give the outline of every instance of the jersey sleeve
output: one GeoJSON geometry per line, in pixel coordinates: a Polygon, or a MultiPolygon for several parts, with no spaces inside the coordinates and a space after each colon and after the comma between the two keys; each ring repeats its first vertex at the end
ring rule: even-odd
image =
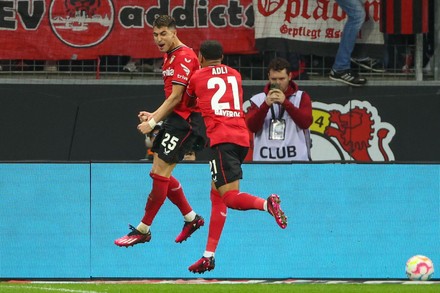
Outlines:
{"type": "Polygon", "coordinates": [[[187,88],[186,86],[186,94],[187,100],[186,102],[188,107],[193,107],[196,105],[196,101],[195,90],[193,86],[194,85],[193,81],[194,75],[190,78],[187,88]]]}
{"type": "Polygon", "coordinates": [[[198,68],[198,61],[191,57],[191,56],[180,55],[175,57],[174,64],[174,75],[172,80],[172,84],[176,84],[184,86],[188,86],[189,79],[194,71],[198,68]]]}
{"type": "Polygon", "coordinates": [[[190,79],[187,86],[186,91],[187,95],[191,98],[195,98],[195,89],[194,87],[196,83],[197,74],[193,74],[190,79]]]}

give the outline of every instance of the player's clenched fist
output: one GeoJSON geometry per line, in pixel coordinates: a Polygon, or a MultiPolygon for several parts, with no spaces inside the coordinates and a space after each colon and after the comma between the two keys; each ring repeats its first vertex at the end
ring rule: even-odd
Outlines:
{"type": "Polygon", "coordinates": [[[148,120],[151,117],[152,113],[144,111],[140,111],[138,115],[139,120],[141,123],[148,120]]]}

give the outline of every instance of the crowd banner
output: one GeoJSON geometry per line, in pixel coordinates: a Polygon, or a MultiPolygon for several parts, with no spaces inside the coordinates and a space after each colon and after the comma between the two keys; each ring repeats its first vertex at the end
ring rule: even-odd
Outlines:
{"type": "Polygon", "coordinates": [[[225,0],[209,1],[187,0],[156,0],[152,1],[130,0],[119,1],[111,0],[22,0],[18,1],[0,0],[0,59],[57,60],[72,60],[95,59],[100,56],[109,55],[131,56],[137,58],[159,58],[161,54],[153,42],[152,23],[158,14],[171,14],[176,20],[179,38],[189,46],[197,50],[202,41],[208,39],[217,39],[223,43],[226,54],[255,53],[254,24],[254,15],[252,0],[225,0]]]}
{"type": "MultiPolygon", "coordinates": [[[[334,56],[336,52],[343,30],[344,25],[347,20],[347,15],[338,5],[335,0],[253,0],[255,16],[255,30],[256,46],[258,50],[263,51],[269,50],[276,51],[291,51],[306,54],[314,54],[322,56],[334,56]]],[[[381,57],[383,53],[382,46],[384,42],[383,34],[379,31],[380,19],[380,0],[365,0],[365,9],[367,13],[365,22],[359,34],[354,55],[365,57],[366,51],[370,57],[381,57]]]]}
{"type": "MultiPolygon", "coordinates": [[[[216,39],[222,42],[226,54],[250,54],[260,50],[290,51],[325,56],[334,55],[347,17],[334,0],[225,0],[211,1],[189,0],[156,0],[152,1],[130,0],[123,1],[105,0],[82,1],[78,0],[22,0],[18,1],[0,0],[0,38],[2,42],[0,49],[0,59],[59,60],[73,60],[94,59],[106,55],[131,56],[135,58],[156,58],[161,57],[152,39],[152,24],[155,17],[160,14],[170,14],[176,19],[179,37],[189,46],[197,50],[202,41],[208,39],[216,39]]],[[[367,19],[359,36],[358,43],[362,46],[357,46],[360,51],[368,50],[370,56],[376,56],[382,53],[383,35],[379,32],[380,0],[366,0],[367,19]]]]}

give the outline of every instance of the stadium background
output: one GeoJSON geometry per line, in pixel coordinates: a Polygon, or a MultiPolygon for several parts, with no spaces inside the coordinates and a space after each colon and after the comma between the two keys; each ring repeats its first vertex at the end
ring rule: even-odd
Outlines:
{"type": "MultiPolygon", "coordinates": [[[[154,110],[160,105],[163,94],[163,86],[158,81],[147,84],[83,84],[1,84],[0,130],[2,143],[0,145],[0,161],[21,160],[72,160],[76,161],[115,160],[139,160],[145,157],[144,137],[138,133],[136,127],[138,123],[137,114],[140,110],[154,110]]],[[[393,85],[372,85],[358,89],[331,84],[320,86],[311,81],[299,81],[301,89],[305,90],[311,95],[314,109],[324,104],[341,112],[342,116],[347,116],[344,137],[346,144],[357,141],[361,130],[362,143],[378,148],[378,143],[370,133],[378,130],[383,122],[388,123],[390,128],[395,132],[389,143],[389,160],[370,153],[370,157],[336,157],[325,153],[327,146],[343,143],[343,139],[337,140],[321,131],[325,141],[330,144],[319,145],[317,136],[313,140],[312,153],[315,160],[384,161],[415,162],[440,162],[440,138],[437,134],[440,130],[440,117],[437,112],[440,108],[439,87],[407,82],[393,85]],[[364,129],[353,111],[358,106],[366,111],[365,115],[372,115],[373,110],[377,112],[371,126],[364,129]],[[370,103],[369,107],[358,105],[360,103],[370,103]],[[339,109],[347,105],[347,109],[339,109]]],[[[262,90],[264,80],[244,86],[245,99],[262,90]]],[[[207,160],[203,152],[198,154],[198,160],[207,160]]],[[[335,128],[343,126],[330,123],[323,126],[335,128]]],[[[319,117],[315,117],[314,131],[319,122],[319,117]]]]}

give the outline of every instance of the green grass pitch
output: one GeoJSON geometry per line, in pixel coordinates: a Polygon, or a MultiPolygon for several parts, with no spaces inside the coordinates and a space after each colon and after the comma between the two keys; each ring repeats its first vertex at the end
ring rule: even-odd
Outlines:
{"type": "Polygon", "coordinates": [[[301,283],[289,284],[266,283],[252,284],[190,284],[161,284],[117,283],[84,282],[54,283],[0,282],[0,292],[5,293],[20,292],[59,292],[82,293],[106,292],[111,293],[128,292],[132,293],[139,292],[163,292],[165,293],[186,292],[194,293],[199,292],[207,292],[211,293],[222,292],[245,292],[260,293],[275,292],[279,293],[286,292],[292,293],[299,292],[318,292],[333,293],[348,292],[352,293],[363,292],[373,293],[378,292],[382,292],[391,293],[395,292],[410,293],[418,292],[429,293],[440,292],[440,283],[428,283],[424,284],[407,282],[403,283],[389,284],[376,284],[354,283],[347,284],[315,283],[299,284],[301,283]]]}

